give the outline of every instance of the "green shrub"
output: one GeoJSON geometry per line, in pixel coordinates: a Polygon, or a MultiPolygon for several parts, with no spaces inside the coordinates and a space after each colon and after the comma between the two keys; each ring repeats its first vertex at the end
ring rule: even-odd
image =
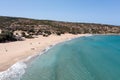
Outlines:
{"type": "Polygon", "coordinates": [[[3,42],[16,41],[17,40],[13,34],[12,32],[8,31],[3,31],[0,35],[0,43],[3,42]]]}

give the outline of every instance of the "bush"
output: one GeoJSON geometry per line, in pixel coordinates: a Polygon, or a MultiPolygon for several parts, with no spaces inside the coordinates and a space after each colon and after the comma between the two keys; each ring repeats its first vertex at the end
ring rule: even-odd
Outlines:
{"type": "Polygon", "coordinates": [[[20,33],[22,34],[22,37],[26,37],[26,36],[25,32],[20,33]]]}
{"type": "Polygon", "coordinates": [[[51,32],[49,31],[44,31],[45,34],[50,35],[51,35],[51,32]]]}
{"type": "Polygon", "coordinates": [[[59,32],[55,33],[60,36],[62,34],[59,32]]]}
{"type": "Polygon", "coordinates": [[[0,43],[3,42],[16,41],[17,41],[17,40],[13,34],[12,32],[8,31],[3,31],[0,35],[0,43]]]}
{"type": "Polygon", "coordinates": [[[26,35],[25,38],[29,38],[30,39],[34,37],[31,35],[26,35]]]}
{"type": "Polygon", "coordinates": [[[43,34],[43,37],[48,37],[50,35],[46,34],[43,34]]]}

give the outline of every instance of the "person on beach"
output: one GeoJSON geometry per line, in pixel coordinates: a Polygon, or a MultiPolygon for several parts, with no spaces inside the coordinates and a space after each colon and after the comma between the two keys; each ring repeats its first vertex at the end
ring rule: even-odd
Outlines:
{"type": "Polygon", "coordinates": [[[29,44],[32,45],[32,43],[29,44]]]}
{"type": "Polygon", "coordinates": [[[8,51],[5,47],[5,52],[7,52],[8,51]]]}
{"type": "Polygon", "coordinates": [[[31,48],[31,50],[35,50],[35,48],[31,48]]]}

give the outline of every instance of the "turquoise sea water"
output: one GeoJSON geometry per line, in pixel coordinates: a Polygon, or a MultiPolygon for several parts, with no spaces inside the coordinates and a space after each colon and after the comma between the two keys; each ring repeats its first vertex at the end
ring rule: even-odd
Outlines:
{"type": "Polygon", "coordinates": [[[49,50],[44,54],[43,55],[38,57],[28,64],[28,68],[27,68],[25,73],[22,77],[21,80],[120,80],[120,36],[104,36],[100,35],[98,36],[94,36],[78,38],[67,42],[62,43],[53,47],[53,48],[49,50]]]}

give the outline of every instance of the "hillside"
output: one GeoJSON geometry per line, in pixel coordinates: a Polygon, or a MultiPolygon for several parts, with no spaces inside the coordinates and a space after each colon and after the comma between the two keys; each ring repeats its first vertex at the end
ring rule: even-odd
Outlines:
{"type": "Polygon", "coordinates": [[[0,19],[0,29],[5,30],[10,30],[14,31],[17,30],[21,30],[29,32],[34,32],[36,34],[40,34],[42,32],[47,32],[45,31],[53,33],[61,32],[59,33],[66,33],[66,32],[75,34],[79,33],[78,34],[82,33],[82,34],[84,33],[99,34],[113,33],[117,34],[120,33],[120,27],[116,26],[108,25],[97,24],[87,23],[80,23],[64,22],[57,21],[43,20],[39,20],[31,19],[23,18],[9,17],[5,17],[1,16],[0,19]]]}
{"type": "Polygon", "coordinates": [[[51,34],[55,34],[60,35],[65,33],[78,34],[84,34],[88,33],[93,34],[119,34],[120,32],[120,26],[105,25],[101,24],[85,23],[81,23],[65,22],[60,21],[44,20],[40,20],[24,18],[14,17],[10,17],[0,16],[0,42],[7,42],[11,41],[22,40],[22,37],[29,38],[33,38],[33,36],[38,35],[42,35],[47,37],[48,36],[51,34]]]}

